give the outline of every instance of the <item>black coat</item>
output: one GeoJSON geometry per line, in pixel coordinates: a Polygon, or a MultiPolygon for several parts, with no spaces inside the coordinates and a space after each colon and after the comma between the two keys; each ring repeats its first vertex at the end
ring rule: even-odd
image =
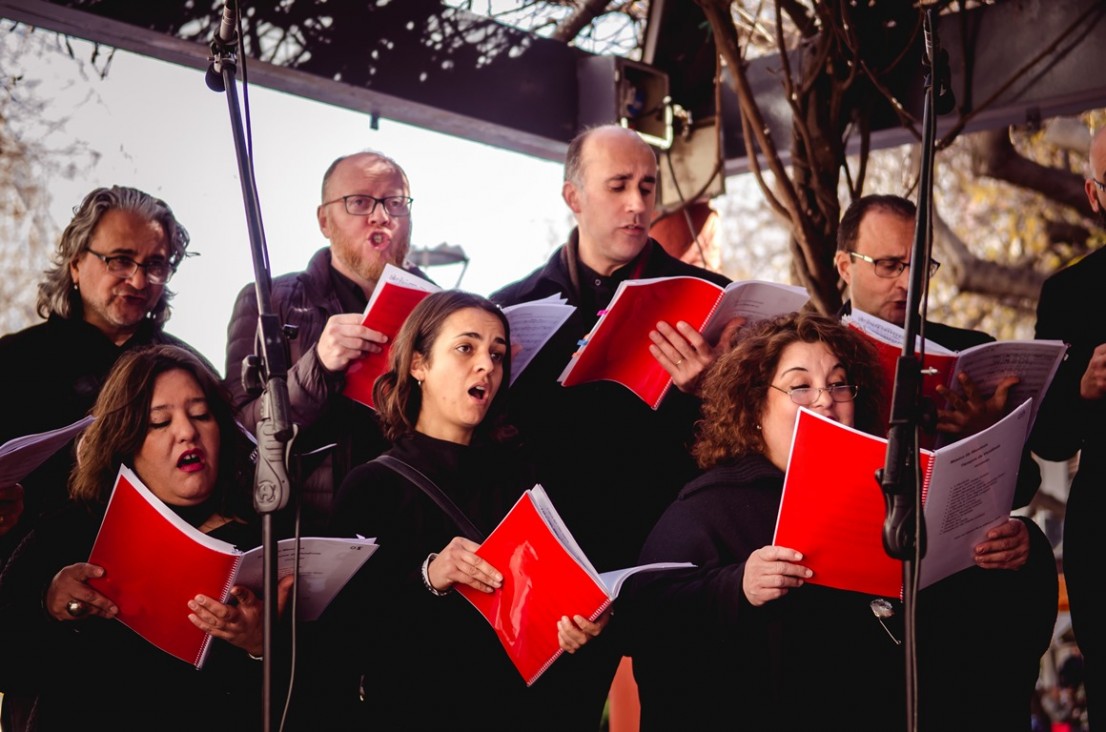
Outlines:
{"type": "MultiPolygon", "coordinates": [[[[142,346],[166,344],[188,347],[182,341],[166,333],[152,321],[144,321],[133,336],[121,345],[116,345],[97,328],[79,319],[66,319],[54,314],[45,322],[0,338],[0,382],[6,385],[3,407],[0,411],[0,443],[21,436],[63,427],[85,416],[92,407],[111,368],[123,353],[142,346]]],[[[25,488],[25,511],[18,527],[0,540],[0,566],[26,533],[33,529],[40,517],[65,505],[68,479],[74,463],[73,442],[62,448],[22,482],[25,488]]]]}
{"type": "MultiPolygon", "coordinates": [[[[304,271],[274,277],[270,297],[272,310],[281,324],[296,327],[296,335],[289,343],[287,383],[290,418],[300,429],[294,443],[294,454],[307,455],[301,463],[293,459],[291,480],[302,503],[303,532],[306,536],[326,529],[336,492],[350,469],[382,453],[389,445],[383,436],[373,410],[342,395],[344,372],[329,372],[320,362],[315,348],[330,317],[348,311],[336,290],[329,247],[316,251],[304,271]],[[326,447],[318,454],[307,454],[326,447]]],[[[261,415],[261,400],[249,395],[242,381],[243,359],[255,353],[258,313],[255,285],[247,285],[239,292],[227,329],[225,383],[231,394],[241,423],[253,434],[261,415]]]]}
{"type": "Polygon", "coordinates": [[[1103,625],[1106,612],[1102,598],[1098,559],[1100,551],[1095,538],[1106,489],[1106,399],[1087,401],[1080,398],[1080,382],[1096,347],[1106,343],[1106,325],[1093,294],[1106,280],[1106,249],[1101,249],[1047,279],[1042,288],[1037,309],[1036,338],[1061,339],[1071,346],[1039,411],[1031,441],[1032,448],[1044,459],[1063,461],[1079,452],[1079,466],[1070,487],[1066,506],[1063,537],[1063,566],[1075,637],[1083,657],[1089,717],[1101,726],[1106,712],[1099,700],[1106,691],[1106,649],[1103,645],[1103,625]]]}
{"type": "Polygon", "coordinates": [[[570,277],[565,246],[557,250],[546,264],[527,277],[492,294],[491,299],[504,306],[541,299],[559,292],[577,309],[518,378],[510,391],[510,421],[518,427],[550,498],[587,555],[600,573],[633,565],[647,532],[681,487],[697,472],[689,451],[695,421],[699,418],[699,400],[672,387],[656,412],[623,386],[605,380],[564,388],[556,380],[579,345],[598,320],[598,311],[606,307],[622,279],[693,275],[723,286],[730,282],[724,276],[678,261],[652,239],[639,259],[597,283],[580,281],[578,288],[570,277]]]}
{"type": "MultiPolygon", "coordinates": [[[[643,730],[692,729],[783,730],[840,729],[892,732],[905,727],[905,656],[890,636],[903,639],[903,608],[898,598],[886,598],[896,613],[882,627],[869,608],[872,596],[808,584],[767,605],[753,608],[744,597],[742,582],[748,555],[772,541],[784,474],[758,455],[711,469],[686,487],[661,518],[642,551],[641,562],[691,561],[698,570],[657,572],[630,578],[616,603],[615,616],[632,655],[641,697],[643,730]]],[[[1047,650],[1056,609],[1056,576],[1049,545],[1042,532],[1030,522],[1031,559],[1020,571],[968,569],[920,591],[917,604],[918,705],[920,729],[930,732],[954,730],[1029,730],[1031,698],[1042,654],[1047,650]]]]}
{"type": "MultiPolygon", "coordinates": [[[[422,490],[382,463],[373,460],[353,470],[340,488],[332,527],[335,535],[377,536],[380,547],[320,621],[345,644],[330,648],[331,668],[344,669],[333,687],[344,690],[338,705],[353,716],[349,726],[365,729],[573,730],[558,717],[563,701],[546,692],[546,675],[528,688],[484,617],[457,592],[435,597],[424,585],[420,568],[430,553],[441,551],[462,530],[422,490]],[[365,702],[349,706],[350,684],[360,677],[365,702]]],[[[511,452],[494,446],[464,446],[417,434],[400,440],[388,453],[419,469],[446,494],[482,533],[490,533],[524,491],[534,485],[528,468],[513,459],[511,452]]],[[[568,656],[561,656],[554,665],[572,662],[568,656]]]]}
{"type": "MultiPolygon", "coordinates": [[[[35,700],[33,707],[20,707],[30,714],[27,730],[107,729],[226,730],[258,729],[261,723],[262,663],[251,659],[246,652],[215,638],[202,671],[150,644],[119,621],[92,617],[76,622],[59,622],[45,612],[42,603],[51,580],[62,567],[87,560],[104,512],[72,504],[45,519],[22,541],[0,578],[0,691],[18,696],[21,701],[35,700]]],[[[258,527],[231,522],[213,530],[210,535],[246,550],[260,543],[258,527]]],[[[188,607],[181,605],[181,622],[187,622],[188,607]]]]}

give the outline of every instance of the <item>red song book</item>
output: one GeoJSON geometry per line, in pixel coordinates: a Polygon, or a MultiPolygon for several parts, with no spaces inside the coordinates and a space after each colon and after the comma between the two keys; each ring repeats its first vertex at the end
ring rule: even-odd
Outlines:
{"type": "MultiPolygon", "coordinates": [[[[187,602],[200,593],[225,603],[234,584],[242,584],[262,596],[262,546],[244,553],[228,543],[203,533],[180,518],[148,489],[131,469],[120,465],[116,483],[88,561],[105,569],[104,577],[88,579],[89,584],[116,604],[119,610],[117,618],[149,642],[183,661],[202,668],[212,637],[189,622],[187,602]]],[[[375,540],[304,537],[296,558],[292,538],[280,541],[278,547],[278,577],[293,573],[294,560],[298,560],[300,618],[314,620],[376,549],[375,540]]]]}
{"type": "MultiPolygon", "coordinates": [[[[992,341],[957,352],[951,351],[927,339],[924,343],[925,352],[922,368],[930,371],[922,379],[922,393],[941,408],[946,400],[938,394],[937,387],[942,384],[955,394],[963,395],[963,388],[956,375],[963,372],[969,376],[981,394],[988,398],[994,393],[1000,381],[1010,376],[1017,376],[1020,381],[1009,392],[1006,404],[1006,414],[1028,399],[1032,399],[1029,427],[1031,431],[1037,409],[1066,354],[1067,346],[1060,340],[1016,340],[992,341]]],[[[897,365],[904,345],[904,330],[898,326],[856,309],[846,318],[849,326],[863,333],[875,347],[889,388],[894,382],[897,365]]],[[[931,436],[923,433],[920,438],[924,447],[944,446],[956,438],[944,435],[931,436]]],[[[880,421],[887,423],[890,417],[891,398],[884,400],[884,413],[880,421]]]]}
{"type": "Polygon", "coordinates": [[[390,339],[379,352],[367,354],[351,364],[346,371],[344,395],[374,409],[372,393],[376,379],[387,371],[391,345],[407,317],[419,302],[428,295],[441,289],[432,283],[391,264],[386,265],[366,307],[362,324],[385,335],[390,339]]]}
{"type": "MultiPolygon", "coordinates": [[[[887,441],[848,427],[803,408],[797,418],[773,544],[802,552],[802,564],[814,571],[809,583],[889,597],[901,597],[903,575],[902,562],[889,556],[881,543],[886,503],[875,471],[885,465],[887,441]]],[[[973,564],[973,547],[981,541],[988,530],[1008,519],[1032,405],[1027,401],[990,428],[938,450],[919,452],[927,551],[919,566],[919,588],[927,586],[973,564]]]]}
{"type": "Polygon", "coordinates": [[[199,668],[205,660],[212,637],[188,621],[188,601],[201,593],[225,603],[228,597],[241,554],[233,545],[203,534],[175,514],[145,486],[134,472],[121,464],[113,492],[88,561],[105,569],[105,576],[87,580],[95,589],[113,601],[119,609],[118,619],[147,640],[170,654],[199,668]]]}
{"type": "Polygon", "coordinates": [[[649,334],[661,320],[674,327],[678,321],[686,322],[700,332],[709,343],[716,343],[725,325],[734,317],[741,316],[751,321],[799,310],[810,299],[805,288],[760,281],[733,282],[724,288],[709,281],[689,276],[626,280],[620,284],[610,303],[560,376],[559,381],[566,387],[598,380],[610,380],[621,384],[632,391],[652,408],[657,409],[672,383],[671,377],[649,351],[649,334]]]}
{"type": "Polygon", "coordinates": [[[553,507],[542,486],[538,485],[524,493],[476,553],[493,566],[504,576],[502,587],[489,594],[461,585],[456,588],[487,619],[510,658],[529,686],[563,653],[558,644],[557,622],[564,616],[580,615],[595,621],[616,597],[626,577],[639,571],[694,566],[688,563],[655,563],[599,574],[584,554],[553,507]]]}

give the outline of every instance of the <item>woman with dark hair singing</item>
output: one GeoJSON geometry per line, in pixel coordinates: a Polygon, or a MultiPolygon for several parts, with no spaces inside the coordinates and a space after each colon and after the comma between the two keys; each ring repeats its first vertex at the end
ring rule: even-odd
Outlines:
{"type": "MultiPolygon", "coordinates": [[[[483,297],[459,291],[444,291],[427,296],[411,313],[391,347],[390,370],[376,381],[374,395],[384,432],[395,445],[384,456],[354,469],[341,486],[334,514],[334,534],[378,537],[380,548],[359,574],[354,585],[327,621],[355,631],[341,631],[338,638],[359,637],[364,645],[354,651],[355,674],[361,678],[361,717],[389,729],[567,729],[557,715],[570,705],[541,690],[544,677],[529,689],[504,652],[491,626],[453,587],[461,584],[489,593],[502,584],[502,573],[475,554],[483,537],[497,525],[525,489],[535,484],[531,471],[507,442],[512,432],[502,423],[511,359],[508,322],[500,309],[483,297]]],[[[595,624],[578,615],[558,621],[560,646],[571,654],[600,632],[606,618],[595,624]]]]}
{"type": "MultiPolygon", "coordinates": [[[[181,616],[217,639],[202,670],[163,652],[114,619],[119,610],[113,601],[93,588],[87,580],[104,575],[104,568],[86,563],[121,464],[130,467],[157,498],[181,518],[203,532],[244,549],[258,545],[261,535],[249,504],[250,448],[234,421],[232,409],[218,378],[197,357],[180,347],[164,345],[126,352],[114,366],[91,412],[96,418],[78,443],[78,461],[69,484],[70,503],[64,510],[44,521],[20,544],[0,579],[0,689],[25,701],[34,699],[19,724],[29,729],[238,729],[256,727],[261,718],[261,664],[254,660],[263,650],[263,602],[245,587],[233,587],[229,604],[200,594],[180,606],[181,616]]],[[[282,599],[291,587],[291,577],[281,583],[282,599]]]]}

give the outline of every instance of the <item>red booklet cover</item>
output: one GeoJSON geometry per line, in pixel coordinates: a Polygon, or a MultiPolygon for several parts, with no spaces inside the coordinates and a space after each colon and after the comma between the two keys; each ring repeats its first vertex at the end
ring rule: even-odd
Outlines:
{"type": "Polygon", "coordinates": [[[800,309],[810,299],[804,288],[759,281],[734,282],[724,288],[709,281],[689,276],[626,280],[620,284],[611,302],[560,376],[559,381],[566,387],[597,380],[611,380],[626,387],[656,410],[672,383],[671,377],[649,351],[649,333],[662,320],[673,326],[679,321],[687,322],[712,343],[716,342],[727,322],[737,316],[755,320],[800,309]]]}
{"type": "Polygon", "coordinates": [[[362,324],[387,336],[389,341],[379,352],[367,354],[349,366],[345,378],[344,395],[374,409],[372,393],[376,379],[387,371],[391,344],[407,317],[419,302],[429,294],[439,290],[437,286],[388,263],[367,305],[362,324]]]}
{"type": "MultiPolygon", "coordinates": [[[[809,583],[889,597],[902,596],[903,564],[886,553],[881,540],[886,511],[884,496],[875,474],[886,462],[887,441],[801,409],[797,419],[773,543],[800,551],[805,555],[801,563],[814,571],[809,583]]],[[[925,587],[973,564],[972,550],[990,528],[1008,519],[1032,405],[1028,400],[990,428],[936,451],[920,450],[918,461],[922,483],[922,512],[926,535],[926,553],[919,566],[919,587],[925,587]]]]}
{"type": "Polygon", "coordinates": [[[456,588],[488,621],[514,664],[529,686],[561,655],[556,624],[564,616],[582,615],[594,621],[614,601],[626,577],[638,571],[693,566],[686,563],[664,563],[645,565],[602,574],[597,573],[556,512],[542,487],[538,485],[523,494],[506,516],[480,547],[477,554],[494,566],[504,577],[502,586],[489,595],[460,584],[456,588]]]}
{"type": "Polygon", "coordinates": [[[187,602],[201,593],[223,602],[227,600],[242,555],[234,546],[204,534],[181,519],[153,494],[129,468],[121,465],[111,498],[88,561],[105,569],[105,576],[88,580],[95,589],[113,601],[119,608],[118,619],[147,640],[168,653],[199,668],[205,660],[212,637],[189,622],[187,602]]]}
{"type": "MultiPolygon", "coordinates": [[[[935,406],[942,409],[947,402],[937,391],[938,386],[947,386],[953,393],[962,394],[963,389],[956,376],[961,372],[967,373],[980,392],[988,397],[994,393],[1000,381],[1010,376],[1017,376],[1019,381],[1009,392],[1004,413],[1010,413],[1028,399],[1032,399],[1030,429],[1035,418],[1036,411],[1066,353],[1067,347],[1063,342],[1055,340],[1022,340],[992,341],[957,352],[952,352],[927,339],[922,368],[927,371],[922,380],[922,395],[930,399],[935,406]]],[[[849,326],[864,334],[875,347],[890,391],[903,348],[904,332],[902,328],[855,309],[848,319],[849,326]]],[[[923,433],[919,436],[922,446],[927,448],[942,447],[956,438],[923,433]]],[[[889,392],[883,406],[882,423],[887,424],[890,418],[891,396],[889,392]]]]}

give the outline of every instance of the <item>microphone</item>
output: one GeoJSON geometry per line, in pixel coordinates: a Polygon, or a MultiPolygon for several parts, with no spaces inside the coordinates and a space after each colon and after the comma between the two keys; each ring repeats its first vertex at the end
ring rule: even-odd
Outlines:
{"type": "Polygon", "coordinates": [[[218,42],[227,47],[233,47],[237,42],[237,9],[235,0],[224,0],[223,11],[217,37],[218,42]]]}
{"type": "Polygon", "coordinates": [[[925,61],[930,70],[934,93],[934,111],[939,115],[944,115],[953,111],[956,105],[954,93],[951,87],[951,75],[948,52],[935,42],[936,30],[930,27],[934,17],[927,12],[926,21],[923,25],[923,30],[925,49],[925,61]]]}
{"type": "Polygon", "coordinates": [[[216,92],[224,92],[226,88],[222,73],[223,64],[227,56],[232,53],[237,43],[237,11],[236,0],[224,0],[223,10],[218,31],[211,44],[212,62],[209,66],[205,75],[205,82],[209,89],[216,92]]]}

